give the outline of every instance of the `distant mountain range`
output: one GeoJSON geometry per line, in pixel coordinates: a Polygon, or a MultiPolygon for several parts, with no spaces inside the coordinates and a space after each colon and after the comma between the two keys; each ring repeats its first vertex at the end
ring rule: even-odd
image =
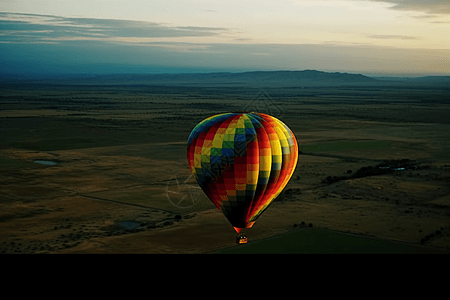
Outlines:
{"type": "Polygon", "coordinates": [[[0,80],[4,82],[9,81],[24,80],[35,83],[81,85],[163,85],[218,86],[262,86],[285,87],[330,86],[357,85],[384,85],[388,84],[401,85],[435,85],[444,86],[450,83],[450,76],[433,76],[410,78],[397,78],[393,77],[389,78],[385,77],[378,79],[359,74],[354,74],[335,72],[326,72],[314,70],[305,70],[301,71],[258,71],[235,73],[224,72],[210,73],[155,74],[126,74],[104,75],[68,75],[49,78],[39,78],[39,76],[16,78],[12,79],[4,75],[0,80]]]}
{"type": "Polygon", "coordinates": [[[224,84],[229,85],[240,85],[265,84],[289,86],[326,84],[324,85],[358,83],[377,82],[378,80],[360,74],[336,73],[330,73],[312,70],[306,70],[302,71],[259,71],[236,73],[219,72],[214,73],[169,74],[135,75],[104,75],[91,78],[91,82],[99,81],[110,82],[121,81],[123,85],[128,82],[154,84],[169,84],[220,85],[224,84]]]}

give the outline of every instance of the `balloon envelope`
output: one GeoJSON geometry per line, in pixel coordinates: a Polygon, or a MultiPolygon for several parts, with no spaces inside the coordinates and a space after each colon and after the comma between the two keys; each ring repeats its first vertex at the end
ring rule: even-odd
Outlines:
{"type": "Polygon", "coordinates": [[[202,121],[192,131],[187,142],[187,159],[192,173],[201,188],[218,209],[220,209],[238,233],[244,228],[250,228],[261,214],[274,200],[282,191],[290,179],[296,167],[298,159],[298,144],[292,131],[281,121],[267,114],[251,112],[252,113],[226,113],[212,116],[202,121]]]}

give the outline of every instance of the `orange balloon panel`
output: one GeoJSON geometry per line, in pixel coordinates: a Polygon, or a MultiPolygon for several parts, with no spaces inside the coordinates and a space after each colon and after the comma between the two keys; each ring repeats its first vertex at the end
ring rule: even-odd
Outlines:
{"type": "Polygon", "coordinates": [[[292,131],[281,121],[266,114],[252,112],[250,113],[228,113],[211,116],[198,124],[192,131],[188,139],[187,158],[192,173],[201,188],[210,199],[224,214],[238,233],[243,228],[250,228],[260,215],[274,200],[282,191],[292,176],[298,161],[298,144],[292,131]]]}

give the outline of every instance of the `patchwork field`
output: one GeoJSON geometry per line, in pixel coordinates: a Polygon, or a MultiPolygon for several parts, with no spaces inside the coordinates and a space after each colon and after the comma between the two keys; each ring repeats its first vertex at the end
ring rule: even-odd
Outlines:
{"type": "Polygon", "coordinates": [[[24,87],[5,85],[0,88],[0,253],[215,253],[220,250],[255,253],[283,251],[273,246],[278,243],[275,236],[289,236],[289,243],[298,244],[293,253],[332,252],[371,252],[370,247],[382,246],[383,252],[404,253],[421,249],[418,253],[450,253],[450,107],[448,90],[419,89],[327,88],[268,88],[263,91],[258,88],[123,86],[57,86],[35,84],[24,87]],[[196,124],[212,114],[239,110],[265,112],[279,118],[291,128],[295,134],[301,151],[296,171],[284,192],[246,233],[250,243],[243,247],[235,245],[235,232],[221,212],[207,199],[190,174],[186,160],[186,140],[196,124]],[[304,242],[304,235],[293,232],[307,232],[318,241],[315,246],[304,242]],[[350,242],[343,237],[343,233],[363,237],[371,237],[370,241],[355,239],[350,242]],[[299,229],[301,222],[313,224],[313,229],[299,229]],[[34,161],[46,161],[54,164],[42,164],[34,161]]]}

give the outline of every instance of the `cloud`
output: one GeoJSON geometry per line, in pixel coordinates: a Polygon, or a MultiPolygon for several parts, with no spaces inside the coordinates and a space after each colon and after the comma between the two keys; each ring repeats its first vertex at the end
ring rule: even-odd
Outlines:
{"type": "Polygon", "coordinates": [[[248,38],[244,37],[245,38],[235,38],[234,41],[238,41],[241,42],[245,41],[249,41],[254,40],[252,38],[248,38]]]}
{"type": "Polygon", "coordinates": [[[369,1],[380,2],[395,4],[391,8],[391,9],[407,11],[415,11],[424,12],[430,14],[450,14],[450,0],[371,0],[369,1]]]}
{"type": "MultiPolygon", "coordinates": [[[[351,1],[368,1],[385,3],[393,5],[389,8],[395,10],[410,11],[415,11],[430,14],[442,15],[446,15],[450,14],[450,0],[348,0],[351,1]]],[[[334,1],[338,1],[336,0],[324,0],[329,2],[334,1]]],[[[311,2],[310,0],[296,0],[299,1],[306,1],[311,2]]]]}
{"type": "Polygon", "coordinates": [[[378,35],[374,34],[376,35],[367,35],[367,37],[377,39],[398,39],[411,40],[415,40],[420,39],[420,38],[412,36],[402,35],[378,35]]]}
{"type": "Polygon", "coordinates": [[[167,38],[200,37],[218,36],[229,32],[229,28],[217,27],[173,26],[166,24],[152,22],[106,19],[82,18],[70,18],[48,15],[27,14],[15,13],[3,13],[0,13],[0,42],[7,43],[50,43],[75,40],[91,40],[111,42],[129,42],[135,44],[140,42],[145,43],[151,42],[155,39],[167,38]]]}
{"type": "Polygon", "coordinates": [[[438,17],[438,15],[434,14],[424,14],[426,15],[421,15],[413,16],[411,17],[418,19],[429,19],[438,17]]]}
{"type": "Polygon", "coordinates": [[[174,50],[178,52],[196,51],[199,50],[207,50],[211,48],[211,45],[202,44],[184,43],[145,43],[147,44],[142,44],[142,46],[151,47],[156,47],[170,50],[174,50]]]}

